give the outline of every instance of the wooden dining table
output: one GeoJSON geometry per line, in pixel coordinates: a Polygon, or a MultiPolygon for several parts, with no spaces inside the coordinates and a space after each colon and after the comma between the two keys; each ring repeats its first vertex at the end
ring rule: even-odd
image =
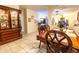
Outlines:
{"type": "Polygon", "coordinates": [[[67,30],[66,33],[70,38],[72,42],[74,48],[75,48],[79,49],[79,36],[77,35],[76,34],[73,30],[67,30]]]}
{"type": "MultiPolygon", "coordinates": [[[[79,36],[75,35],[77,34],[73,32],[75,31],[71,30],[67,29],[67,30],[62,31],[65,32],[70,38],[72,42],[73,48],[79,49],[79,36]]],[[[56,30],[60,30],[58,29],[53,29],[56,30]]]]}

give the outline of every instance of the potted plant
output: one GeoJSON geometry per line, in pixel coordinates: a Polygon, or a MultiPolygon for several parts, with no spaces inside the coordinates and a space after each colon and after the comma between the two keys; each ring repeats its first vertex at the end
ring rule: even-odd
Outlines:
{"type": "Polygon", "coordinates": [[[68,20],[65,21],[65,18],[63,17],[59,19],[61,20],[59,21],[58,22],[58,26],[60,29],[60,31],[64,31],[62,30],[66,28],[67,29],[68,24],[68,20]]]}

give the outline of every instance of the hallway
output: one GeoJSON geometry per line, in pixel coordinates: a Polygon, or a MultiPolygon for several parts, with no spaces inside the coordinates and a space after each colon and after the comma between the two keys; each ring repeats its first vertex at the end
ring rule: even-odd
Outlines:
{"type": "Polygon", "coordinates": [[[39,45],[39,41],[36,40],[36,34],[38,33],[35,32],[33,33],[31,33],[23,36],[23,38],[9,43],[5,44],[0,46],[0,53],[41,53],[39,52],[43,53],[47,51],[43,48],[46,46],[42,45],[44,46],[41,46],[40,50],[38,47],[39,45]]]}

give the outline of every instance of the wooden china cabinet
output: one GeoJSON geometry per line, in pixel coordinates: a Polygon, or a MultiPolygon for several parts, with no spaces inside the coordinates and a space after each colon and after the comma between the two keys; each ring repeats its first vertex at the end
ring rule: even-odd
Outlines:
{"type": "Polygon", "coordinates": [[[21,11],[17,9],[12,8],[0,5],[0,45],[13,41],[18,39],[22,38],[21,31],[20,18],[21,11]]]}

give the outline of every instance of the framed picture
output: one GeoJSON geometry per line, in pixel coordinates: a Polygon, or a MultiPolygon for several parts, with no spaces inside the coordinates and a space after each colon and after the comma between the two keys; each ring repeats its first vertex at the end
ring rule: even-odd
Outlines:
{"type": "Polygon", "coordinates": [[[35,21],[34,16],[30,16],[32,17],[28,18],[28,22],[34,22],[35,21]]]}
{"type": "Polygon", "coordinates": [[[28,22],[31,22],[31,18],[28,18],[28,22]]]}

